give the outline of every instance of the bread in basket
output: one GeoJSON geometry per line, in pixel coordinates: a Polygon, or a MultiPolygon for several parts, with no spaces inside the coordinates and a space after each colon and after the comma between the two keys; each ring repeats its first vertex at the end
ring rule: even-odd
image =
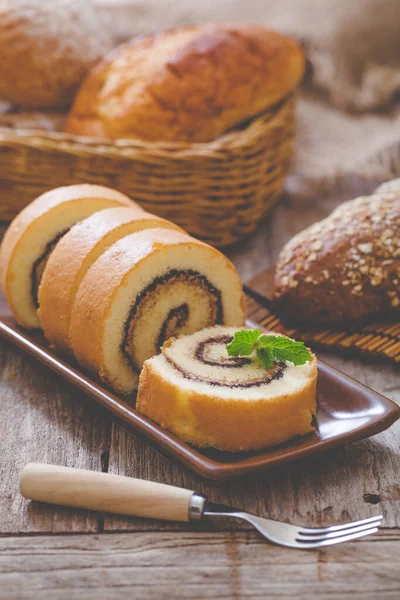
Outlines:
{"type": "Polygon", "coordinates": [[[52,187],[86,180],[114,187],[132,197],[145,209],[176,222],[194,235],[216,245],[226,245],[250,233],[278,197],[290,162],[294,132],[294,94],[303,74],[304,60],[301,50],[292,40],[256,25],[227,25],[219,24],[177,29],[124,45],[110,54],[90,73],[78,94],[67,121],[67,134],[0,130],[0,142],[3,152],[0,175],[10,191],[2,202],[8,206],[7,217],[11,217],[39,193],[52,187]]]}

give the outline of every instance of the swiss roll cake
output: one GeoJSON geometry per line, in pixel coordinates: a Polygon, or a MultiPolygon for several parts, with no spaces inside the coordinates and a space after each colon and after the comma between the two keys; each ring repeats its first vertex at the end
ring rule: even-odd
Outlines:
{"type": "Polygon", "coordinates": [[[39,328],[40,324],[37,313],[38,305],[38,291],[41,279],[48,257],[61,237],[77,222],[100,210],[119,205],[138,206],[126,196],[114,190],[96,185],[85,184],[62,187],[52,190],[40,196],[19,213],[6,232],[0,250],[0,278],[5,297],[18,323],[22,326],[30,329],[39,328]]]}
{"type": "Polygon", "coordinates": [[[58,348],[66,351],[70,351],[69,332],[72,306],[80,284],[88,270],[99,257],[114,243],[125,236],[135,232],[151,228],[160,228],[180,230],[178,226],[168,221],[150,214],[137,207],[130,207],[120,206],[102,210],[75,224],[62,238],[57,244],[50,256],[44,270],[39,289],[39,318],[47,340],[58,348]]]}
{"type": "Polygon", "coordinates": [[[139,373],[145,360],[158,353],[161,346],[173,335],[188,334],[213,325],[242,326],[245,318],[244,296],[241,283],[233,264],[217,250],[179,231],[156,228],[130,234],[110,246],[93,264],[82,279],[72,307],[70,329],[70,343],[76,357],[81,364],[99,374],[103,381],[119,392],[127,393],[137,388],[139,373]]]}
{"type": "MultiPolygon", "coordinates": [[[[163,345],[161,353],[145,361],[140,377],[137,401],[137,410],[187,442],[200,447],[212,447],[226,451],[242,451],[255,450],[282,443],[296,436],[306,434],[315,430],[317,365],[315,357],[305,349],[308,359],[304,364],[297,365],[287,360],[274,359],[267,368],[252,354],[244,356],[230,356],[226,347],[234,338],[237,328],[216,326],[176,339],[172,338],[163,345]]],[[[292,340],[274,333],[271,337],[290,344],[292,340]]],[[[294,346],[303,345],[297,341],[294,346]]]]}

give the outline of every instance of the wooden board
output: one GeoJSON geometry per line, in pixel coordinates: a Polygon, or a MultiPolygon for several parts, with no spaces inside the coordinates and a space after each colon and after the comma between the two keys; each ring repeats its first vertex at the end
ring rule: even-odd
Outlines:
{"type": "Polygon", "coordinates": [[[350,597],[354,600],[397,600],[400,587],[400,571],[398,567],[399,535],[376,537],[315,552],[303,552],[264,544],[256,534],[241,532],[207,534],[184,532],[177,534],[154,532],[130,534],[59,536],[0,539],[0,599],[80,600],[84,599],[109,600],[124,598],[168,600],[177,598],[200,599],[241,599],[264,600],[270,598],[308,600],[312,597],[334,600],[350,597]]]}
{"type": "Polygon", "coordinates": [[[18,482],[19,472],[26,463],[36,461],[101,470],[103,452],[108,452],[110,442],[111,422],[96,405],[88,403],[84,395],[58,378],[52,377],[48,370],[36,361],[17,351],[2,339],[0,345],[0,442],[1,446],[0,509],[0,534],[50,532],[99,531],[99,515],[85,511],[75,511],[25,502],[19,493],[18,482]]]}

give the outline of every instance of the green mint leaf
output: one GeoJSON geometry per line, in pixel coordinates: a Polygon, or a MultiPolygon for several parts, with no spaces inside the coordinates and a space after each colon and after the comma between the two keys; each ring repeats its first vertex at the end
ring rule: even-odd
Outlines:
{"type": "Polygon", "coordinates": [[[227,346],[227,351],[230,356],[247,356],[251,354],[254,350],[255,344],[260,335],[260,330],[240,330],[234,334],[234,338],[227,346]]]}
{"type": "Polygon", "coordinates": [[[256,354],[263,367],[263,368],[268,369],[272,367],[274,359],[274,356],[272,347],[267,345],[262,345],[264,346],[257,346],[256,354]]]}
{"type": "Polygon", "coordinates": [[[282,336],[268,335],[262,335],[258,341],[258,347],[271,347],[275,358],[284,362],[288,361],[297,366],[304,364],[312,357],[310,353],[301,341],[294,341],[288,338],[282,336]]]}
{"type": "Polygon", "coordinates": [[[305,346],[303,342],[295,341],[283,336],[277,335],[261,335],[259,330],[242,330],[235,333],[233,340],[227,346],[227,351],[230,356],[248,356],[256,349],[257,357],[264,369],[271,368],[275,359],[285,362],[287,361],[292,363],[296,366],[304,364],[311,358],[311,354],[305,346]]]}
{"type": "Polygon", "coordinates": [[[303,342],[295,342],[291,347],[285,348],[274,348],[274,354],[276,358],[282,361],[288,361],[292,363],[296,366],[302,365],[309,361],[311,357],[310,353],[305,346],[303,342]]]}
{"type": "Polygon", "coordinates": [[[282,336],[274,335],[263,335],[258,339],[257,346],[265,347],[268,346],[275,347],[282,347],[284,348],[291,345],[293,342],[288,338],[282,336]]]}

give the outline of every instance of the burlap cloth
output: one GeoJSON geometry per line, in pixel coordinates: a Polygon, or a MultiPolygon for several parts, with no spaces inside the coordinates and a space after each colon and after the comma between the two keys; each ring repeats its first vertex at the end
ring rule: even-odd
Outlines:
{"type": "MultiPolygon", "coordinates": [[[[296,154],[290,180],[302,181],[300,193],[314,191],[322,186],[329,186],[339,176],[350,173],[381,180],[400,175],[400,104],[396,95],[400,90],[400,0],[93,0],[118,43],[133,36],[194,22],[243,20],[260,22],[289,34],[299,40],[306,52],[310,67],[298,105],[298,132],[296,154]]],[[[0,124],[8,123],[14,126],[38,126],[50,129],[60,124],[60,118],[41,114],[11,115],[0,117],[0,124]]]]}

